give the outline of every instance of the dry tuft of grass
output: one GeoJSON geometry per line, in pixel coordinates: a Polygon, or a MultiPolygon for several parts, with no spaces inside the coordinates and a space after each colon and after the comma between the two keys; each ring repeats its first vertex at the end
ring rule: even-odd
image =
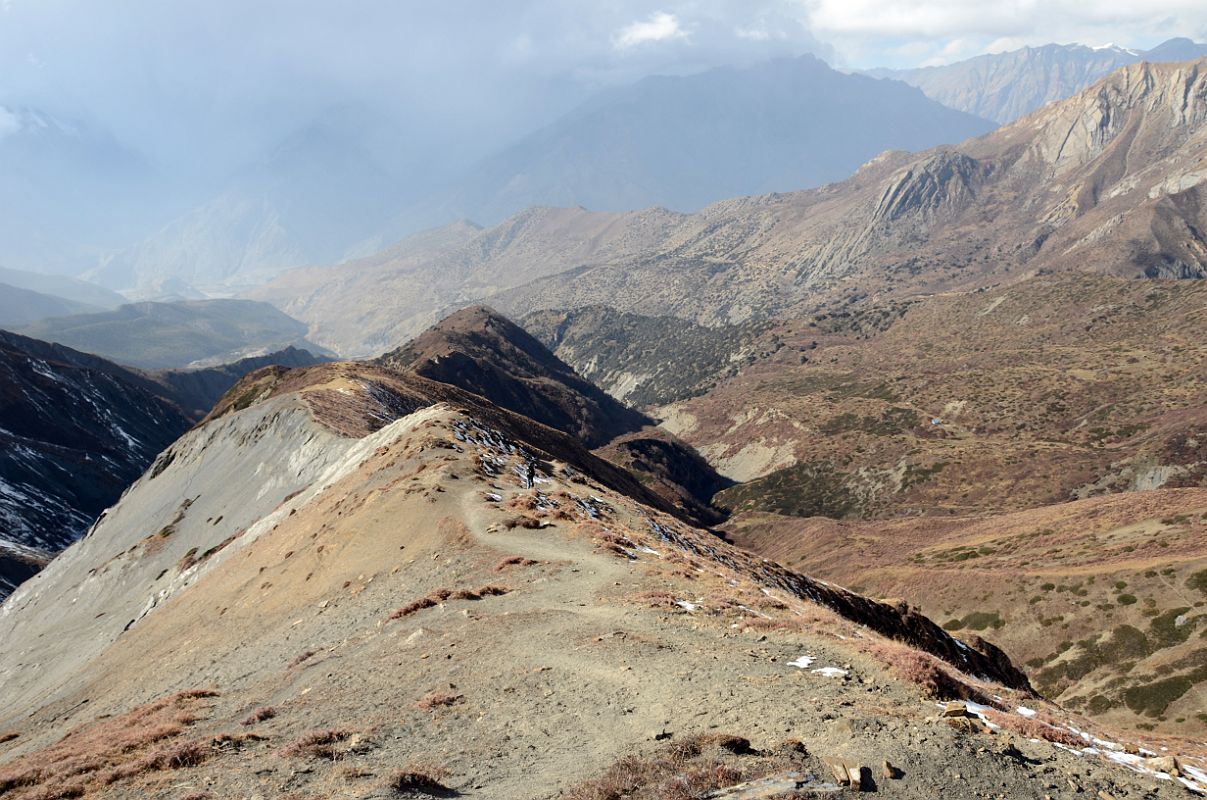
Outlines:
{"type": "Polygon", "coordinates": [[[291,661],[289,665],[290,668],[297,667],[304,663],[314,656],[315,652],[311,650],[307,650],[300,654],[291,661]]]}
{"type": "Polygon", "coordinates": [[[642,605],[652,608],[678,608],[675,595],[669,591],[663,590],[650,590],[637,593],[632,596],[635,601],[642,605]]]}
{"type": "Polygon", "coordinates": [[[532,566],[538,564],[539,562],[519,556],[510,556],[502,559],[494,566],[493,571],[498,572],[503,572],[508,568],[514,566],[532,566]]]}
{"type": "Polygon", "coordinates": [[[81,797],[93,789],[138,778],[153,772],[179,769],[201,763],[213,754],[205,739],[179,741],[188,724],[199,719],[200,701],[217,695],[212,689],[198,689],[177,693],[112,718],[91,723],[73,730],[52,746],[15,759],[0,770],[0,795],[6,800],[34,800],[81,797]]]}
{"type": "Polygon", "coordinates": [[[625,755],[600,776],[572,788],[563,796],[569,800],[699,800],[716,791],[744,781],[786,770],[801,768],[805,755],[796,749],[784,748],[775,754],[760,753],[751,749],[749,741],[741,737],[723,734],[707,734],[693,736],[663,745],[647,756],[625,755]]]}
{"type": "Polygon", "coordinates": [[[389,615],[388,620],[396,620],[410,615],[424,609],[434,607],[448,600],[480,600],[486,597],[503,595],[511,592],[509,588],[496,585],[486,585],[473,589],[465,588],[453,590],[442,587],[432,591],[428,594],[397,609],[389,615]]]}
{"type": "Polygon", "coordinates": [[[527,515],[522,515],[505,520],[503,524],[506,529],[522,528],[527,529],[540,529],[543,525],[543,521],[539,518],[527,515]]]}
{"type": "Polygon", "coordinates": [[[434,691],[427,694],[421,698],[415,703],[415,707],[422,710],[427,710],[452,706],[464,696],[442,691],[434,691]]]}
{"type": "Polygon", "coordinates": [[[276,714],[275,708],[264,706],[253,711],[248,717],[243,720],[242,725],[249,726],[274,718],[276,714]]]}
{"type": "Polygon", "coordinates": [[[342,755],[337,745],[351,737],[355,732],[348,729],[332,728],[312,731],[306,734],[282,748],[281,754],[290,757],[298,757],[329,760],[338,760],[342,755]]]}
{"type": "Polygon", "coordinates": [[[388,788],[401,793],[420,793],[432,795],[444,795],[453,792],[444,782],[449,776],[449,771],[441,766],[428,763],[412,763],[405,768],[392,773],[388,783],[388,788]]]}
{"type": "Polygon", "coordinates": [[[954,676],[937,657],[895,642],[884,641],[872,644],[868,649],[871,655],[885,664],[897,678],[921,687],[926,696],[940,700],[968,700],[990,706],[997,705],[988,695],[954,676]]]}
{"type": "Polygon", "coordinates": [[[1000,725],[1002,729],[1010,731],[1029,739],[1041,739],[1071,747],[1080,748],[1086,746],[1087,742],[1081,737],[1066,729],[1054,726],[1038,719],[1031,719],[1015,714],[990,710],[985,713],[987,718],[995,724],[1000,725]]]}

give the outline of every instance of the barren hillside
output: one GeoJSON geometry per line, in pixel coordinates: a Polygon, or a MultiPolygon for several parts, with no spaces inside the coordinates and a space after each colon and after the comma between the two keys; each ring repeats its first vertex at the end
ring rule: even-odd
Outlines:
{"type": "Polygon", "coordinates": [[[657,797],[682,784],[692,796],[759,778],[780,791],[838,789],[828,758],[849,762],[861,782],[891,797],[932,797],[942,792],[1071,796],[1086,789],[1123,797],[1182,790],[1158,777],[1160,746],[1182,757],[1174,784],[1203,780],[1189,742],[1081,739],[1085,723],[1029,694],[1025,679],[993,647],[974,637],[962,644],[904,604],[879,604],[755,558],[640,502],[636,484],[565,437],[448,387],[372,367],[329,365],[251,375],[206,423],[175,443],[90,534],[0,607],[0,698],[4,707],[0,783],[6,798],[287,794],[381,798],[413,789],[488,797],[597,797],[612,791],[657,797]],[[976,698],[940,717],[935,697],[976,698]],[[93,600],[87,607],[70,602],[85,590],[93,600]]]}

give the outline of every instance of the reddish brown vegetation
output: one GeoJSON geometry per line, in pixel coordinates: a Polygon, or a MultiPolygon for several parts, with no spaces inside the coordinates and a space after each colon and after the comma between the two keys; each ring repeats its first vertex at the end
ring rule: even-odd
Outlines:
{"type": "Polygon", "coordinates": [[[336,760],[342,756],[336,745],[352,736],[354,732],[347,729],[332,728],[312,731],[291,743],[282,749],[281,754],[287,756],[331,760],[336,760]]]}
{"type": "Polygon", "coordinates": [[[510,518],[503,523],[507,529],[513,529],[518,527],[528,529],[540,529],[543,525],[543,521],[536,517],[525,515],[510,518]]]}
{"type": "Polygon", "coordinates": [[[1086,746],[1086,741],[1081,737],[1066,729],[1054,726],[1038,719],[1031,719],[1015,714],[990,710],[985,713],[987,719],[1002,728],[1018,734],[1029,739],[1042,739],[1072,747],[1080,748],[1086,746]]]}
{"type": "Polygon", "coordinates": [[[511,556],[502,559],[494,566],[494,572],[501,572],[512,566],[533,566],[539,562],[519,556],[511,556]]]}
{"type": "Polygon", "coordinates": [[[434,607],[449,599],[472,600],[479,600],[486,597],[503,595],[511,591],[506,587],[491,585],[486,585],[475,589],[464,589],[451,590],[443,587],[432,591],[427,595],[411,602],[395,610],[387,619],[394,620],[410,615],[424,609],[434,607]]]}
{"type": "Polygon", "coordinates": [[[994,701],[984,693],[954,676],[937,657],[896,643],[880,642],[872,645],[869,649],[872,655],[887,665],[892,673],[901,679],[921,687],[927,696],[941,700],[969,700],[985,705],[995,705],[994,701]]]}
{"type": "Polygon", "coordinates": [[[76,728],[51,747],[18,758],[0,770],[0,795],[7,800],[34,800],[81,797],[96,788],[125,781],[158,771],[172,770],[199,764],[213,754],[207,740],[168,741],[180,737],[186,726],[196,720],[199,701],[217,695],[211,690],[190,690],[170,696],[115,717],[76,728]]]}
{"type": "Polygon", "coordinates": [[[257,709],[250,714],[242,723],[245,726],[250,726],[273,718],[277,715],[274,708],[265,706],[257,709]]]}
{"type": "Polygon", "coordinates": [[[461,699],[462,695],[456,695],[442,691],[434,691],[429,693],[416,702],[415,707],[422,710],[427,710],[451,706],[461,699]]]}
{"type": "Polygon", "coordinates": [[[664,746],[648,756],[629,755],[622,758],[599,777],[574,787],[564,796],[570,800],[697,800],[716,790],[780,770],[799,766],[798,760],[803,754],[793,748],[784,748],[776,755],[756,753],[745,738],[721,734],[693,736],[664,746]]]}
{"type": "Polygon", "coordinates": [[[389,789],[400,792],[448,793],[450,789],[442,782],[450,776],[448,770],[441,766],[423,763],[424,764],[412,764],[392,774],[388,784],[389,789]]]}
{"type": "Polygon", "coordinates": [[[675,595],[670,592],[665,590],[651,590],[637,593],[633,595],[633,599],[643,605],[653,608],[677,608],[675,595]]]}

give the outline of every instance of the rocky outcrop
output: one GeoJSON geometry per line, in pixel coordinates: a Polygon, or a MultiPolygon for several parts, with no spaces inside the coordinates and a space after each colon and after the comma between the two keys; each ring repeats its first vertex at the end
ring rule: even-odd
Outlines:
{"type": "Polygon", "coordinates": [[[991,168],[955,150],[941,150],[899,171],[887,183],[873,213],[873,224],[889,225],[907,218],[919,221],[929,221],[943,214],[957,212],[973,204],[980,184],[987,178],[991,168]]]}

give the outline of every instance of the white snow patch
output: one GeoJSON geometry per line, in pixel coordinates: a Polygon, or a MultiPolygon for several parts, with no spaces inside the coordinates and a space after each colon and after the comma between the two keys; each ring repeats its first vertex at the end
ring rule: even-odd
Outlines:
{"type": "Polygon", "coordinates": [[[1036,716],[1037,712],[1033,709],[1022,706],[1017,707],[1017,713],[1021,716],[1028,718],[1032,718],[1036,716]]]}
{"type": "Polygon", "coordinates": [[[844,677],[848,675],[848,671],[835,667],[823,667],[821,668],[813,669],[811,673],[831,678],[844,677]]]}
{"type": "Polygon", "coordinates": [[[795,661],[788,662],[788,666],[804,669],[809,668],[815,660],[815,658],[806,654],[799,656],[795,661]]]}
{"type": "Polygon", "coordinates": [[[698,607],[697,604],[684,600],[676,600],[675,604],[689,611],[693,611],[698,607]]]}

